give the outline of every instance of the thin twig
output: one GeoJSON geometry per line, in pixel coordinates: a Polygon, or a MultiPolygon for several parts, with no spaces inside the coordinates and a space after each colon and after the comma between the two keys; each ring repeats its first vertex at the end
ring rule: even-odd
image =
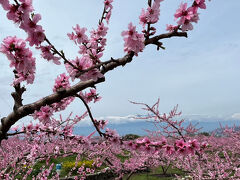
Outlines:
{"type": "Polygon", "coordinates": [[[58,54],[64,61],[64,63],[68,63],[70,65],[75,69],[76,69],[81,72],[82,70],[77,67],[69,61],[67,60],[64,54],[59,52],[47,38],[48,37],[45,37],[45,41],[51,46],[54,51],[54,53],[58,54]]]}
{"type": "Polygon", "coordinates": [[[101,137],[104,136],[106,135],[102,132],[100,130],[96,123],[96,121],[94,119],[90,109],[88,105],[84,99],[82,99],[84,98],[79,95],[77,93],[75,96],[79,98],[80,100],[81,98],[81,100],[84,104],[88,112],[90,118],[95,128],[101,137]]]}

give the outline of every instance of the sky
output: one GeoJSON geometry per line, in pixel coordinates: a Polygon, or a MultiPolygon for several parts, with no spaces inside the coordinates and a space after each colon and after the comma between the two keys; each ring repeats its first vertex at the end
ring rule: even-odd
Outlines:
{"type": "MultiPolygon", "coordinates": [[[[194,30],[188,33],[188,38],[177,37],[163,40],[166,50],[156,51],[156,46],[147,46],[139,56],[134,58],[133,62],[110,72],[105,75],[106,79],[104,83],[97,85],[98,92],[103,99],[90,107],[95,118],[101,117],[113,122],[132,121],[132,116],[145,113],[140,106],[134,105],[128,101],[143,102],[151,105],[160,97],[160,112],[168,112],[177,104],[185,117],[203,119],[240,119],[240,85],[239,81],[240,73],[239,69],[240,65],[240,35],[239,31],[240,27],[239,18],[240,0],[212,0],[207,2],[207,10],[200,10],[200,21],[194,25],[194,30]]],[[[103,1],[96,0],[86,1],[72,0],[66,1],[50,0],[33,1],[35,12],[43,15],[40,24],[44,27],[47,38],[60,50],[64,50],[66,57],[73,60],[77,55],[78,48],[68,38],[66,34],[72,32],[72,27],[77,24],[90,30],[96,27],[103,9],[103,1]]],[[[107,46],[101,61],[108,61],[111,57],[116,58],[124,57],[122,31],[127,29],[128,23],[133,22],[140,32],[141,28],[138,18],[142,8],[146,8],[147,0],[115,0],[107,38],[107,46]]],[[[37,60],[37,67],[35,84],[26,86],[27,90],[23,97],[23,103],[28,104],[52,93],[52,89],[56,76],[64,72],[64,68],[45,61],[35,49],[31,48],[37,60]]],[[[0,117],[4,117],[12,111],[13,101],[11,96],[13,75],[6,57],[0,53],[0,82],[0,117]]],[[[165,33],[166,24],[176,24],[173,15],[181,1],[177,0],[166,0],[161,3],[160,22],[155,26],[158,34],[165,33]]],[[[25,39],[27,35],[6,18],[6,12],[0,7],[0,43],[7,36],[15,36],[25,39]]],[[[66,116],[71,112],[79,115],[86,110],[80,101],[75,100],[62,115],[66,116]]]]}

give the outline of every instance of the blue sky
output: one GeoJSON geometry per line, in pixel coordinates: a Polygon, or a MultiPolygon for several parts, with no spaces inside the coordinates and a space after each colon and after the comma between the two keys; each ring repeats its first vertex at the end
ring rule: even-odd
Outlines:
{"type": "MultiPolygon", "coordinates": [[[[160,96],[160,112],[167,112],[177,104],[184,115],[197,115],[197,117],[218,117],[223,119],[230,118],[240,119],[240,86],[239,82],[240,72],[240,60],[239,56],[240,48],[239,17],[240,1],[234,0],[213,0],[207,3],[207,10],[200,10],[200,20],[198,24],[194,24],[194,30],[188,33],[188,38],[177,38],[167,39],[163,41],[166,50],[156,51],[156,47],[150,45],[131,63],[106,74],[106,82],[96,86],[102,98],[101,102],[91,105],[94,117],[103,117],[112,116],[121,121],[121,117],[130,117],[127,115],[144,114],[140,107],[129,103],[129,100],[153,104],[160,96]]],[[[85,1],[73,0],[66,1],[48,0],[42,0],[34,2],[35,11],[43,16],[40,23],[45,30],[47,37],[59,50],[63,49],[68,58],[75,58],[77,54],[77,48],[68,38],[66,34],[72,31],[72,26],[78,25],[86,27],[90,30],[96,26],[102,12],[103,2],[98,0],[85,1]]],[[[146,6],[147,0],[115,0],[113,13],[109,28],[107,46],[102,61],[108,60],[112,57],[118,58],[123,56],[123,40],[120,33],[126,29],[129,22],[133,22],[141,31],[141,27],[138,23],[138,17],[142,8],[146,6]]],[[[64,72],[64,68],[44,61],[36,50],[32,49],[37,59],[37,71],[35,84],[27,86],[27,91],[24,96],[24,103],[30,103],[51,93],[56,75],[64,72]]],[[[11,86],[13,75],[6,58],[0,53],[0,78],[1,82],[0,95],[0,117],[5,116],[11,112],[13,101],[10,94],[13,90],[11,86]]],[[[161,12],[160,21],[156,26],[159,33],[164,33],[166,24],[175,23],[173,15],[181,1],[177,0],[165,0],[161,5],[161,12]]],[[[8,35],[26,38],[26,34],[20,30],[11,22],[6,19],[6,13],[0,7],[0,42],[8,35]]],[[[76,114],[80,114],[86,109],[77,99],[63,114],[66,115],[72,111],[76,114]]]]}

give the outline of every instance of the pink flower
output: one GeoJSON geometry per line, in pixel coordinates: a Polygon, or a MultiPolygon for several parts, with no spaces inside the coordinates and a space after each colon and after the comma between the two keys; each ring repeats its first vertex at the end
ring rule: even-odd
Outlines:
{"type": "Polygon", "coordinates": [[[32,0],[20,0],[18,1],[22,2],[19,8],[19,10],[25,12],[23,13],[28,13],[33,11],[34,9],[32,5],[32,0]]]}
{"type": "Polygon", "coordinates": [[[53,111],[56,112],[60,111],[65,110],[68,105],[72,103],[75,98],[73,97],[68,97],[61,100],[61,101],[57,103],[53,103],[51,106],[53,111]]]}
{"type": "Polygon", "coordinates": [[[164,137],[162,137],[161,143],[162,145],[166,145],[167,143],[167,139],[164,137]]]}
{"type": "Polygon", "coordinates": [[[35,69],[36,69],[35,64],[35,58],[32,57],[32,53],[29,48],[26,48],[26,43],[23,39],[19,39],[15,36],[13,37],[9,36],[4,39],[2,45],[1,43],[0,51],[6,55],[10,62],[10,67],[14,67],[16,72],[15,73],[15,77],[14,84],[16,84],[26,80],[27,82],[28,83],[32,84],[34,79],[35,69]]]}
{"type": "Polygon", "coordinates": [[[94,65],[95,64],[99,62],[101,62],[100,59],[103,55],[103,53],[102,52],[98,52],[96,49],[92,49],[91,54],[90,52],[90,57],[92,60],[94,65]]]}
{"type": "Polygon", "coordinates": [[[144,43],[144,34],[141,34],[137,33],[136,28],[136,26],[133,26],[132,23],[129,23],[128,27],[128,31],[124,31],[123,30],[122,35],[124,38],[125,43],[124,44],[124,51],[128,53],[130,53],[132,51],[134,52],[136,56],[137,56],[139,52],[142,52],[145,46],[144,43]]]}
{"type": "Polygon", "coordinates": [[[193,29],[193,26],[191,22],[192,21],[186,20],[185,21],[181,28],[183,32],[184,31],[191,30],[193,29]]]}
{"type": "Polygon", "coordinates": [[[169,145],[166,145],[162,147],[165,148],[167,154],[170,155],[174,153],[174,149],[173,146],[169,145]]]}
{"type": "Polygon", "coordinates": [[[27,41],[29,41],[29,45],[31,46],[35,45],[37,46],[41,44],[45,39],[45,36],[44,31],[40,25],[37,29],[34,30],[36,31],[30,31],[28,32],[28,36],[27,41]]]}
{"type": "Polygon", "coordinates": [[[91,31],[91,37],[98,39],[103,37],[106,36],[108,28],[104,26],[104,23],[102,23],[98,25],[98,29],[96,30],[91,31]]]}
{"type": "Polygon", "coordinates": [[[104,76],[99,70],[95,68],[95,69],[89,71],[80,76],[80,78],[82,81],[86,81],[91,79],[96,82],[99,78],[103,78],[104,76]]]}
{"type": "Polygon", "coordinates": [[[112,141],[114,143],[118,143],[119,141],[119,134],[115,131],[117,130],[114,130],[107,128],[105,133],[111,142],[112,141]]]}
{"type": "Polygon", "coordinates": [[[35,120],[36,119],[40,119],[38,120],[44,124],[46,124],[50,122],[50,117],[52,116],[53,112],[51,107],[47,105],[48,106],[45,106],[41,107],[39,111],[35,111],[33,116],[35,120]]]}
{"type": "Polygon", "coordinates": [[[179,8],[174,15],[175,19],[181,18],[180,19],[177,23],[179,24],[177,25],[182,25],[184,24],[186,20],[190,21],[191,17],[192,19],[193,13],[191,9],[192,8],[188,8],[187,10],[187,3],[182,4],[184,3],[182,3],[179,8]]]}
{"type": "MultiPolygon", "coordinates": [[[[9,6],[11,7],[7,7],[9,10],[7,14],[7,18],[10,20],[14,21],[16,23],[20,23],[21,21],[22,12],[20,11],[19,10],[19,6],[14,4],[13,4],[11,5],[9,6]]],[[[6,5],[5,3],[4,5],[6,5]]]]}
{"type": "Polygon", "coordinates": [[[33,32],[38,29],[39,29],[43,28],[39,25],[36,24],[41,20],[41,15],[39,14],[35,14],[32,19],[33,20],[29,19],[29,16],[26,16],[23,20],[23,21],[20,26],[20,28],[21,28],[27,32],[33,31],[31,32],[33,32]]]}
{"type": "Polygon", "coordinates": [[[177,140],[176,143],[175,141],[176,147],[181,148],[183,148],[187,145],[186,144],[182,138],[181,140],[177,140]]]}
{"type": "Polygon", "coordinates": [[[140,24],[144,25],[143,26],[144,28],[147,23],[153,24],[157,22],[158,22],[160,13],[160,2],[164,0],[155,0],[150,8],[149,6],[146,11],[143,8],[141,14],[139,17],[140,21],[140,24]]]}
{"type": "Polygon", "coordinates": [[[166,26],[166,30],[170,32],[176,31],[178,28],[178,26],[170,25],[167,24],[166,26]]]}
{"type": "Polygon", "coordinates": [[[13,85],[16,85],[24,81],[26,81],[28,85],[29,84],[33,84],[35,78],[34,74],[26,73],[28,74],[23,74],[23,72],[19,72],[15,74],[16,78],[15,76],[16,79],[13,81],[13,85]]]}
{"type": "Polygon", "coordinates": [[[75,40],[75,35],[72,31],[71,35],[70,33],[67,34],[70,40],[76,41],[75,40]]]}
{"type": "Polygon", "coordinates": [[[149,144],[145,144],[147,145],[143,146],[143,151],[147,152],[148,153],[152,153],[156,150],[154,149],[156,148],[149,146],[149,144]]]}
{"type": "Polygon", "coordinates": [[[111,11],[108,11],[106,15],[106,20],[107,24],[108,24],[111,17],[111,13],[112,15],[111,11]]]}
{"type": "Polygon", "coordinates": [[[33,126],[32,122],[26,127],[26,131],[29,132],[33,129],[33,126]]]}
{"type": "Polygon", "coordinates": [[[70,87],[69,76],[66,76],[65,73],[63,73],[59,75],[55,81],[54,88],[53,87],[53,92],[57,92],[57,90],[63,88],[65,89],[70,87]]]}
{"type": "Polygon", "coordinates": [[[110,4],[114,1],[112,0],[106,0],[104,1],[105,7],[105,9],[108,10],[113,8],[112,4],[110,4]]]}
{"type": "Polygon", "coordinates": [[[187,147],[189,152],[193,154],[194,154],[195,151],[200,149],[200,147],[199,142],[195,139],[191,140],[188,141],[188,146],[187,147]]]}
{"type": "Polygon", "coordinates": [[[89,68],[92,67],[93,64],[91,58],[90,60],[89,56],[82,56],[81,58],[77,57],[76,58],[75,60],[69,61],[75,66],[79,69],[79,70],[74,68],[70,65],[67,62],[65,65],[66,69],[70,76],[73,81],[76,77],[76,75],[79,71],[80,69],[81,70],[84,70],[89,68]]]}
{"type": "Polygon", "coordinates": [[[193,8],[194,15],[196,13],[197,13],[198,8],[205,9],[206,9],[206,7],[205,0],[195,0],[192,6],[193,8]]]}
{"type": "Polygon", "coordinates": [[[19,127],[19,125],[16,126],[10,129],[13,131],[18,131],[19,127]]]}
{"type": "Polygon", "coordinates": [[[147,23],[148,21],[148,15],[149,15],[147,10],[146,13],[144,9],[143,8],[139,17],[140,23],[141,24],[142,24],[144,28],[147,23]]]}
{"type": "Polygon", "coordinates": [[[82,43],[86,43],[88,42],[88,38],[86,34],[85,36],[85,32],[87,31],[87,28],[80,28],[80,27],[77,23],[76,27],[73,27],[73,31],[74,30],[76,34],[72,33],[73,34],[68,34],[68,35],[70,39],[71,40],[72,40],[76,43],[80,44],[82,43]]]}
{"type": "Polygon", "coordinates": [[[9,0],[0,0],[0,4],[1,4],[4,10],[9,10],[10,8],[9,0]]]}
{"type": "Polygon", "coordinates": [[[180,155],[184,155],[188,154],[188,149],[185,147],[181,148],[180,147],[177,151],[180,155]]]}
{"type": "Polygon", "coordinates": [[[208,143],[206,142],[202,142],[201,145],[201,149],[205,149],[208,145],[208,143]]]}
{"type": "MultiPolygon", "coordinates": [[[[177,150],[178,153],[182,155],[185,155],[190,152],[190,153],[194,153],[194,149],[195,150],[192,146],[185,142],[184,141],[182,138],[181,140],[177,140],[175,143],[177,150]]],[[[195,140],[193,144],[196,145],[196,141],[195,140]]]]}
{"type": "Polygon", "coordinates": [[[149,144],[150,142],[149,138],[148,137],[144,137],[142,140],[143,143],[149,144]]]}
{"type": "Polygon", "coordinates": [[[37,123],[33,128],[33,130],[34,130],[38,131],[40,127],[41,126],[37,123]]]}
{"type": "Polygon", "coordinates": [[[95,89],[90,89],[90,92],[88,93],[87,94],[86,91],[84,95],[81,91],[80,94],[80,96],[84,98],[83,99],[85,100],[86,103],[92,102],[90,101],[94,100],[94,103],[100,100],[102,98],[97,94],[95,89]]]}
{"type": "Polygon", "coordinates": [[[54,56],[52,52],[51,51],[52,46],[43,46],[39,45],[41,46],[37,47],[37,49],[40,49],[42,53],[41,52],[41,56],[45,59],[49,61],[52,60],[54,64],[60,65],[61,63],[59,60],[62,58],[54,56]]]}

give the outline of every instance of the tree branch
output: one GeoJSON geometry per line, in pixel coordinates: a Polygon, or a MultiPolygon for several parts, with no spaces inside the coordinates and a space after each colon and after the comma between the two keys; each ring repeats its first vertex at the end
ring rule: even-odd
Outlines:
{"type": "Polygon", "coordinates": [[[59,52],[47,38],[45,35],[45,40],[52,48],[54,52],[55,53],[59,55],[64,61],[64,64],[67,63],[75,69],[76,69],[81,72],[81,69],[80,69],[73,64],[69,61],[67,60],[63,52],[64,51],[61,51],[59,52]],[[60,53],[61,52],[63,53],[60,53]]]}
{"type": "Polygon", "coordinates": [[[175,31],[167,33],[166,33],[159,35],[153,37],[148,39],[145,41],[145,45],[152,44],[156,44],[154,43],[160,41],[158,40],[174,37],[186,37],[186,38],[188,37],[186,32],[180,32],[175,31]]]}
{"type": "MultiPolygon", "coordinates": [[[[7,138],[6,134],[13,124],[14,124],[20,119],[28,115],[32,114],[37,110],[38,110],[43,106],[52,104],[56,102],[58,102],[63,99],[70,96],[73,96],[79,92],[89,87],[92,87],[97,84],[105,81],[105,78],[100,78],[96,81],[92,80],[93,79],[82,82],[80,82],[62,92],[58,92],[45,97],[35,102],[22,106],[8,115],[8,116],[1,119],[0,132],[0,141],[7,138]]],[[[109,71],[119,66],[123,66],[128,63],[131,62],[134,55],[134,53],[133,52],[126,55],[122,58],[116,59],[113,63],[113,61],[102,68],[101,73],[104,74],[109,71]]]]}
{"type": "Polygon", "coordinates": [[[160,42],[159,41],[159,40],[173,37],[186,37],[187,39],[187,33],[185,32],[180,32],[174,31],[172,32],[166,33],[159,35],[153,37],[148,39],[148,37],[145,41],[145,46],[150,45],[148,44],[153,44],[157,46],[157,50],[161,49],[159,48],[166,49],[161,45],[164,43],[160,42]]]}
{"type": "Polygon", "coordinates": [[[23,98],[22,100],[22,95],[26,89],[25,87],[21,87],[20,83],[16,84],[18,85],[14,85],[15,92],[12,92],[11,94],[14,100],[14,104],[13,111],[15,111],[22,106],[23,106],[22,102],[23,98]]]}
{"type": "Polygon", "coordinates": [[[75,96],[79,98],[84,104],[88,112],[90,118],[95,128],[101,137],[104,136],[105,136],[103,132],[101,132],[97,125],[95,120],[94,119],[90,109],[88,105],[84,99],[82,99],[84,98],[79,95],[77,93],[75,96]]]}
{"type": "MultiPolygon", "coordinates": [[[[67,89],[62,92],[57,92],[48,96],[45,97],[35,102],[20,107],[15,111],[14,111],[8,115],[8,116],[1,119],[0,132],[0,141],[7,138],[6,134],[11,127],[13,125],[20,119],[28,115],[32,114],[37,110],[38,110],[43,106],[52,104],[58,102],[63,99],[70,96],[73,96],[79,92],[89,87],[92,87],[99,83],[104,82],[106,78],[100,78],[96,80],[98,81],[91,80],[93,79],[82,82],[80,82],[73,86],[67,89]]],[[[100,68],[100,73],[104,74],[110,71],[119,66],[125,66],[126,64],[131,62],[134,56],[134,52],[130,52],[123,57],[115,60],[112,59],[100,65],[103,68],[100,68]]],[[[183,37],[187,37],[187,33],[185,32],[172,32],[170,33],[162,34],[151,38],[145,41],[145,45],[154,44],[160,39],[169,38],[176,36],[183,37]]]]}
{"type": "Polygon", "coordinates": [[[52,104],[61,100],[67,97],[72,96],[81,91],[89,87],[93,87],[94,85],[105,81],[105,78],[100,78],[96,81],[92,80],[93,79],[82,82],[80,82],[73,86],[69,88],[62,92],[58,93],[58,92],[45,97],[37,101],[30,104],[25,105],[20,107],[15,111],[14,111],[11,113],[6,117],[2,118],[2,122],[0,126],[0,141],[5,138],[6,138],[6,134],[7,132],[13,124],[14,124],[20,119],[35,112],[35,111],[40,109],[43,106],[52,104]]]}

